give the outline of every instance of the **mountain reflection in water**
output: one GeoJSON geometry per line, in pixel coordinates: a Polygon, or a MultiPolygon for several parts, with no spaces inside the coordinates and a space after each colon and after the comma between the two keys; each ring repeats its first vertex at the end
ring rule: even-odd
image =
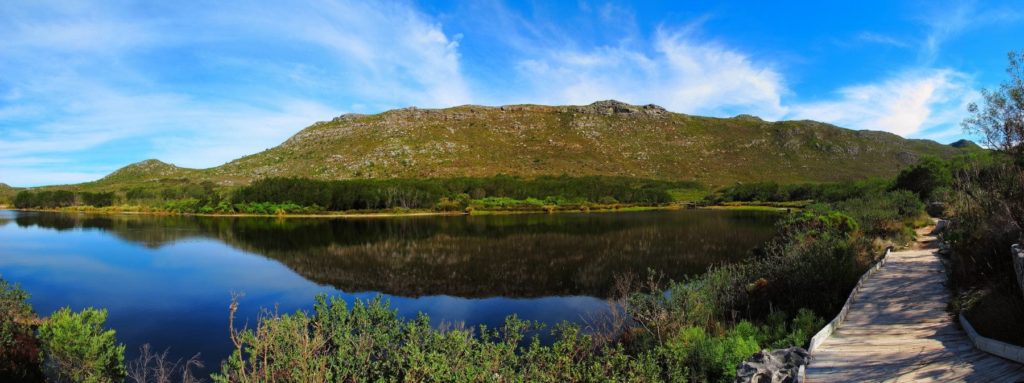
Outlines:
{"type": "Polygon", "coordinates": [[[566,321],[579,323],[609,310],[604,300],[617,274],[632,273],[644,275],[652,268],[675,280],[705,271],[709,265],[741,260],[772,235],[777,213],[697,210],[619,213],[323,219],[59,214],[0,210],[0,277],[20,285],[31,295],[30,303],[44,316],[66,305],[76,310],[91,306],[109,309],[108,326],[117,330],[118,340],[126,344],[127,360],[135,357],[139,346],[149,342],[155,350],[171,349],[171,359],[186,358],[198,352],[213,370],[232,350],[227,327],[227,308],[232,291],[245,293],[236,319],[237,325],[254,324],[263,308],[285,312],[310,309],[317,294],[335,295],[349,302],[382,296],[401,317],[410,318],[421,312],[430,316],[432,324],[461,322],[468,326],[500,326],[508,315],[549,324],[566,321]]]}
{"type": "Polygon", "coordinates": [[[653,269],[676,281],[688,274],[702,273],[710,265],[737,261],[749,255],[751,249],[771,237],[775,214],[697,210],[680,212],[661,212],[584,214],[456,216],[339,219],[107,215],[83,215],[40,213],[19,214],[14,220],[19,227],[37,227],[60,230],[97,229],[114,234],[121,239],[155,248],[191,238],[213,238],[240,250],[277,260],[306,279],[348,292],[371,291],[400,296],[447,295],[462,297],[535,297],[568,295],[607,296],[617,274],[633,273],[639,275],[653,269]]]}

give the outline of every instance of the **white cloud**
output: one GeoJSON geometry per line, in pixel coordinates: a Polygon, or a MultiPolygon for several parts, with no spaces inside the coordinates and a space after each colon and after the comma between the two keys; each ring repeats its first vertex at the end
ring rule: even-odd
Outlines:
{"type": "MultiPolygon", "coordinates": [[[[41,121],[30,129],[19,129],[0,136],[0,181],[18,185],[79,182],[95,179],[129,162],[154,157],[183,166],[194,167],[208,167],[278,144],[297,130],[319,120],[338,114],[335,109],[316,102],[278,97],[266,101],[274,107],[258,107],[235,101],[208,102],[177,94],[126,92],[88,81],[56,81],[77,97],[57,100],[52,107],[61,111],[61,116],[50,121],[41,121]],[[44,161],[43,158],[96,158],[108,155],[112,145],[125,152],[122,160],[86,167],[72,160],[44,161]],[[81,170],[74,172],[65,171],[70,166],[81,170]],[[25,158],[37,158],[29,162],[25,158]]],[[[30,97],[45,97],[45,88],[38,88],[44,93],[30,97]]]]}
{"type": "Polygon", "coordinates": [[[101,3],[41,1],[0,6],[0,19],[3,25],[0,29],[0,51],[9,54],[21,53],[26,50],[65,53],[110,53],[154,43],[159,38],[150,25],[139,19],[118,17],[115,9],[108,7],[114,4],[101,3]]]}
{"type": "Polygon", "coordinates": [[[373,3],[339,0],[304,4],[269,2],[241,7],[237,4],[213,3],[200,14],[190,5],[117,6],[100,2],[0,4],[0,181],[20,185],[78,182],[96,178],[128,162],[154,157],[184,166],[210,167],[278,144],[314,121],[328,119],[357,104],[379,109],[411,105],[444,107],[470,102],[470,92],[460,66],[458,39],[449,37],[435,21],[404,3],[373,3]],[[57,157],[70,160],[56,164],[44,161],[24,162],[26,157],[57,157]]]}
{"type": "Polygon", "coordinates": [[[917,136],[934,128],[958,124],[963,117],[964,105],[976,94],[971,90],[969,77],[953,70],[942,69],[917,72],[909,72],[875,83],[849,86],[837,90],[838,99],[793,105],[788,118],[819,120],[850,128],[887,131],[903,136],[917,136]]]}
{"type": "MultiPolygon", "coordinates": [[[[107,174],[103,172],[66,172],[58,170],[46,170],[42,171],[38,169],[8,167],[1,165],[6,167],[0,171],[0,179],[12,186],[22,187],[27,186],[55,185],[81,183],[95,180],[101,178],[107,174]]],[[[1,160],[0,164],[4,164],[1,160]]]]}
{"type": "Polygon", "coordinates": [[[261,109],[241,104],[210,107],[197,103],[187,102],[176,106],[169,126],[190,126],[186,130],[169,137],[153,138],[154,157],[180,166],[197,168],[222,163],[278,145],[290,136],[293,132],[314,122],[339,113],[331,108],[316,102],[297,100],[276,100],[281,104],[278,109],[261,109]],[[235,143],[245,142],[244,146],[235,143]]]}
{"type": "Polygon", "coordinates": [[[991,6],[986,6],[979,9],[975,1],[958,1],[951,4],[941,4],[928,10],[921,19],[927,29],[921,48],[922,59],[927,64],[932,64],[938,57],[944,43],[971,29],[984,28],[999,24],[1017,22],[1024,19],[1024,12],[1020,11],[1019,7],[991,6]]]}
{"type": "Polygon", "coordinates": [[[779,118],[787,112],[780,99],[786,91],[781,75],[769,65],[755,62],[749,55],[714,42],[702,41],[689,37],[689,32],[658,30],[650,47],[600,47],[587,51],[564,49],[552,49],[540,57],[522,60],[518,66],[522,76],[533,84],[534,98],[547,103],[585,104],[601,99],[614,98],[633,103],[655,103],[674,111],[687,113],[722,115],[736,112],[757,114],[769,119],[779,118]]]}
{"type": "Polygon", "coordinates": [[[212,19],[210,23],[246,30],[250,36],[315,45],[333,56],[332,67],[320,68],[344,84],[346,90],[360,97],[363,102],[388,103],[400,106],[444,107],[471,102],[470,91],[461,71],[457,38],[451,38],[431,18],[404,4],[338,0],[321,2],[307,7],[296,7],[291,4],[272,2],[242,10],[226,9],[221,14],[230,16],[212,19]]]}

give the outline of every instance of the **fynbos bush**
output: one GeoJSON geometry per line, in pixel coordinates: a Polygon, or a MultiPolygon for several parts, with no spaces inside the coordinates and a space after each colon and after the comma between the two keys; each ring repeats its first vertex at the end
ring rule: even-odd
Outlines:
{"type": "Polygon", "coordinates": [[[67,308],[61,308],[40,326],[39,333],[45,363],[44,367],[48,375],[59,381],[100,383],[119,382],[125,377],[125,369],[123,365],[124,345],[117,343],[114,330],[104,329],[103,325],[107,316],[107,311],[88,308],[76,313],[67,308]]]}
{"type": "Polygon", "coordinates": [[[0,381],[32,381],[41,380],[42,376],[39,366],[39,343],[34,334],[34,325],[38,322],[38,318],[27,301],[29,295],[17,286],[11,285],[0,277],[0,381]]]}

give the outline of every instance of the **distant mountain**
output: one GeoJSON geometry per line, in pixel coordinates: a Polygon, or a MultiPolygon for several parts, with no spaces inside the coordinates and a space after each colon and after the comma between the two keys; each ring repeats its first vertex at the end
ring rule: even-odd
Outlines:
{"type": "Polygon", "coordinates": [[[149,159],[126,166],[121,168],[96,182],[101,183],[142,182],[150,182],[163,180],[171,178],[178,178],[193,175],[198,172],[193,169],[183,168],[154,159],[149,159]]]}
{"type": "Polygon", "coordinates": [[[462,106],[444,109],[405,108],[372,115],[348,114],[305,128],[277,147],[208,169],[185,169],[152,159],[127,166],[100,180],[84,185],[108,189],[156,182],[211,181],[223,185],[238,185],[269,176],[293,176],[326,179],[511,175],[613,175],[676,180],[697,180],[713,186],[742,181],[821,182],[893,176],[923,155],[949,158],[963,149],[928,140],[906,139],[887,132],[850,130],[815,121],[791,121],[769,122],[747,114],[729,118],[702,117],[669,112],[656,105],[637,106],[614,101],[602,101],[584,106],[511,105],[498,107],[462,106]]]}
{"type": "Polygon", "coordinates": [[[978,150],[983,150],[983,148],[974,142],[970,140],[964,139],[959,140],[949,144],[951,146],[955,148],[961,149],[978,150]]]}

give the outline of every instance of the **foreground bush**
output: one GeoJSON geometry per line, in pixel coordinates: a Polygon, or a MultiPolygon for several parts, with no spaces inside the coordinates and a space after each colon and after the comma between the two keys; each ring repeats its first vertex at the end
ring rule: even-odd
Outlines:
{"type": "Polygon", "coordinates": [[[1007,80],[994,90],[982,90],[982,105],[971,103],[968,110],[972,115],[963,122],[964,129],[983,136],[988,147],[995,149],[988,160],[976,160],[954,170],[954,183],[946,201],[954,214],[946,238],[952,243],[953,251],[950,257],[951,281],[959,294],[958,305],[976,325],[979,332],[983,335],[1023,345],[1020,327],[1021,320],[1024,316],[1024,300],[1016,282],[1011,260],[1010,247],[1012,243],[1024,243],[1024,147],[1024,52],[1010,52],[1008,56],[1007,80]]]}
{"type": "Polygon", "coordinates": [[[951,227],[946,236],[955,250],[951,260],[952,281],[966,288],[1014,278],[1010,255],[1010,246],[1020,240],[1024,219],[1024,171],[1008,161],[1002,161],[994,164],[972,167],[959,172],[949,204],[954,216],[951,227]]]}
{"type": "Polygon", "coordinates": [[[616,381],[660,381],[659,369],[652,356],[636,359],[625,356],[621,348],[596,346],[590,337],[571,326],[560,326],[554,330],[557,341],[544,347],[537,338],[526,338],[536,325],[510,317],[502,328],[494,329],[481,328],[479,335],[471,329],[455,327],[442,330],[434,329],[425,315],[409,321],[401,320],[395,311],[378,299],[367,302],[357,301],[351,308],[341,299],[319,296],[312,315],[302,312],[262,317],[255,328],[231,332],[237,350],[221,365],[221,373],[213,377],[216,382],[290,381],[418,381],[455,382],[510,381],[560,382],[609,380],[616,381]]]}
{"type": "MultiPolygon", "coordinates": [[[[396,312],[378,298],[368,302],[358,301],[350,307],[341,299],[319,296],[311,314],[300,311],[293,314],[268,314],[260,319],[254,329],[231,330],[236,350],[221,366],[221,372],[213,377],[216,382],[280,381],[285,382],[328,381],[354,382],[359,381],[474,382],[487,381],[564,382],[624,381],[637,382],[731,382],[736,365],[760,349],[762,342],[796,339],[803,344],[805,331],[797,321],[792,322],[793,332],[787,332],[784,319],[779,329],[742,322],[730,330],[709,330],[701,326],[683,326],[661,342],[642,349],[632,350],[623,342],[605,342],[573,325],[561,324],[549,330],[555,341],[543,345],[538,336],[543,329],[540,325],[509,317],[503,326],[497,329],[450,327],[434,328],[425,314],[413,320],[401,320],[396,312]]],[[[804,321],[813,315],[808,311],[801,314],[804,321]]],[[[821,322],[812,320],[811,326],[821,322]]]]}
{"type": "Polygon", "coordinates": [[[123,365],[124,345],[117,344],[115,331],[102,328],[107,316],[106,310],[87,308],[77,314],[68,308],[63,308],[56,312],[39,327],[39,336],[42,347],[47,374],[60,381],[100,383],[105,382],[120,382],[125,376],[125,369],[123,365]]]}
{"type": "Polygon", "coordinates": [[[12,286],[0,277],[0,381],[32,381],[41,380],[42,376],[39,366],[39,342],[35,336],[33,326],[38,320],[35,313],[27,302],[28,294],[17,286],[12,286]]]}
{"type": "Polygon", "coordinates": [[[1024,339],[1019,327],[1024,317],[1024,301],[1013,270],[1010,246],[1020,242],[1024,223],[1024,171],[1008,158],[1000,161],[979,164],[960,170],[947,203],[953,214],[950,227],[944,235],[954,249],[950,255],[949,272],[951,285],[959,292],[955,303],[959,311],[963,311],[982,335],[1024,346],[1024,339]]]}

